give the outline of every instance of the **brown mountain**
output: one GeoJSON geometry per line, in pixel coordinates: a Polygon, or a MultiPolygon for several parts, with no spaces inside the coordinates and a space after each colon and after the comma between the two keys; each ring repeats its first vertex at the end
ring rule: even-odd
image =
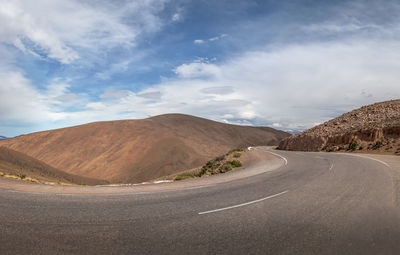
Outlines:
{"type": "Polygon", "coordinates": [[[290,150],[312,151],[325,150],[329,151],[348,150],[357,150],[396,153],[400,153],[400,100],[393,100],[391,101],[381,102],[359,108],[348,113],[298,134],[294,135],[283,140],[279,145],[279,149],[290,150]]]}
{"type": "Polygon", "coordinates": [[[67,173],[86,177],[120,183],[132,183],[146,181],[200,166],[210,159],[225,153],[232,149],[257,145],[277,145],[281,139],[288,137],[287,133],[264,127],[239,126],[226,124],[186,115],[178,114],[168,114],[141,120],[130,120],[99,122],[78,126],[29,134],[0,142],[0,146],[4,146],[31,156],[67,173]]]}
{"type": "Polygon", "coordinates": [[[56,183],[59,182],[70,184],[82,184],[91,185],[100,184],[104,184],[107,182],[69,174],[54,168],[39,160],[33,158],[24,154],[10,149],[5,147],[0,147],[0,171],[4,174],[19,176],[25,176],[33,178],[41,181],[54,182],[56,183]]]}

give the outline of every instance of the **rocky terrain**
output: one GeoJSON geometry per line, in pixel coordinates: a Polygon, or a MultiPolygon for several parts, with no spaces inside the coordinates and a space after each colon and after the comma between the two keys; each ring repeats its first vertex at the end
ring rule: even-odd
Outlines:
{"type": "Polygon", "coordinates": [[[381,102],[359,108],[348,113],[298,134],[294,135],[283,140],[280,144],[278,148],[284,150],[315,151],[339,151],[350,150],[400,154],[400,100],[393,100],[391,101],[381,102]]]}
{"type": "Polygon", "coordinates": [[[115,183],[138,183],[181,172],[185,170],[200,167],[208,161],[233,149],[259,145],[278,145],[281,140],[290,134],[267,127],[254,127],[230,125],[192,116],[177,114],[167,114],[141,120],[128,120],[99,122],[78,126],[29,134],[6,140],[0,141],[0,145],[25,154],[41,161],[50,166],[70,174],[115,183]]]}

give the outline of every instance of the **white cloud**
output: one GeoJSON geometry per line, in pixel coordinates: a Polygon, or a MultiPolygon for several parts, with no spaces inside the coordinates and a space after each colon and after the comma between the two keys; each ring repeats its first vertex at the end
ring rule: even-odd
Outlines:
{"type": "Polygon", "coordinates": [[[217,41],[223,38],[229,36],[226,34],[221,34],[221,35],[213,37],[210,38],[205,40],[201,39],[194,40],[194,43],[197,44],[203,44],[207,42],[212,42],[217,41]]]}
{"type": "MultiPolygon", "coordinates": [[[[60,123],[79,124],[99,120],[133,118],[141,118],[171,112],[192,114],[216,120],[239,124],[269,125],[287,130],[305,129],[351,109],[371,103],[400,97],[399,75],[400,65],[400,46],[397,42],[363,41],[362,42],[328,43],[289,46],[271,51],[261,51],[249,52],[221,64],[212,64],[196,61],[176,68],[177,77],[139,92],[107,90],[98,100],[86,102],[81,111],[70,113],[54,107],[54,101],[50,100],[50,95],[69,95],[68,86],[61,81],[48,86],[47,92],[40,93],[23,77],[19,73],[3,74],[0,78],[10,86],[0,86],[0,106],[2,117],[15,119],[24,118],[28,112],[31,118],[52,120],[60,123]]],[[[79,102],[83,104],[85,99],[80,98],[79,102]]]]}
{"type": "Polygon", "coordinates": [[[139,34],[157,31],[163,25],[156,15],[163,7],[164,1],[137,1],[121,4],[111,2],[94,5],[83,1],[71,0],[61,0],[57,1],[43,0],[32,1],[28,0],[0,0],[0,21],[2,25],[0,29],[0,42],[14,45],[22,51],[37,56],[41,56],[45,53],[46,57],[54,59],[66,64],[78,59],[88,51],[97,52],[101,49],[106,50],[118,46],[133,46],[139,34]],[[135,22],[128,25],[124,23],[128,15],[136,16],[135,22]]]}
{"type": "Polygon", "coordinates": [[[178,8],[177,8],[176,12],[172,15],[171,20],[174,22],[179,22],[183,20],[183,13],[184,9],[180,7],[178,8]]]}
{"type": "Polygon", "coordinates": [[[191,114],[225,122],[240,124],[269,125],[286,130],[295,130],[304,129],[362,105],[400,97],[399,73],[400,67],[400,44],[395,41],[364,41],[355,41],[305,44],[289,46],[277,49],[248,52],[221,64],[197,61],[179,66],[174,70],[178,76],[138,92],[123,90],[106,90],[99,99],[89,101],[83,96],[75,95],[74,102],[83,106],[80,111],[68,112],[63,108],[63,104],[57,104],[60,97],[71,97],[67,81],[55,80],[42,92],[38,91],[19,73],[1,73],[0,78],[3,82],[0,88],[0,113],[3,119],[24,120],[28,117],[29,121],[46,121],[60,126],[78,124],[101,120],[136,118],[142,118],[159,114],[177,112],[191,114]]]}
{"type": "Polygon", "coordinates": [[[56,120],[62,118],[62,114],[52,111],[49,104],[45,101],[47,97],[42,94],[24,77],[18,72],[0,72],[0,78],[1,82],[0,91],[0,114],[3,122],[15,121],[19,121],[27,123],[31,122],[48,121],[56,120]]]}
{"type": "Polygon", "coordinates": [[[88,103],[86,106],[86,108],[92,109],[95,110],[104,110],[106,107],[106,105],[101,102],[90,102],[92,103],[88,103]]]}
{"type": "Polygon", "coordinates": [[[293,45],[271,51],[265,50],[246,53],[225,63],[217,65],[197,61],[182,65],[175,69],[178,77],[158,85],[152,89],[162,92],[162,98],[156,102],[138,101],[138,94],[131,94],[117,102],[118,107],[136,112],[131,116],[144,116],[160,114],[167,112],[179,112],[193,114],[217,120],[238,123],[266,124],[286,130],[296,130],[308,128],[340,114],[366,104],[400,97],[399,74],[400,63],[396,60],[400,57],[400,43],[386,41],[362,41],[315,43],[303,45],[293,45]]]}
{"type": "MultiPolygon", "coordinates": [[[[176,76],[139,91],[107,89],[97,98],[72,92],[69,80],[55,79],[49,84],[40,84],[45,89],[38,89],[15,66],[15,60],[0,43],[0,114],[3,122],[30,123],[46,123],[45,128],[73,125],[100,120],[140,118],[171,112],[187,113],[230,123],[241,124],[269,125],[287,130],[304,129],[362,105],[400,97],[400,44],[397,39],[400,30],[395,21],[389,26],[377,25],[373,23],[352,21],[352,14],[344,14],[350,18],[349,22],[330,21],[301,27],[309,36],[333,35],[329,41],[319,40],[304,41],[300,44],[288,43],[267,46],[254,51],[236,52],[231,58],[219,63],[203,59],[179,65],[173,70],[176,76]],[[334,37],[348,33],[356,34],[348,37],[334,37]]],[[[94,7],[83,2],[62,0],[56,1],[10,1],[0,0],[0,41],[4,44],[13,45],[26,54],[32,54],[39,58],[53,58],[64,64],[83,59],[82,54],[92,53],[98,60],[104,56],[103,52],[115,47],[133,47],[142,34],[157,32],[162,25],[156,14],[163,8],[164,1],[102,2],[94,7]],[[135,20],[129,20],[127,13],[134,16],[135,20]]],[[[130,61],[123,61],[110,66],[108,71],[97,73],[97,78],[108,79],[115,73],[127,70],[130,61]]],[[[195,45],[214,42],[227,36],[223,34],[212,38],[194,40],[195,45]]],[[[170,19],[178,22],[180,18],[177,11],[170,19]]]]}
{"type": "Polygon", "coordinates": [[[176,74],[183,78],[187,78],[216,77],[218,76],[220,72],[219,67],[214,64],[209,63],[200,61],[196,61],[188,64],[183,64],[177,67],[174,71],[176,74]]]}

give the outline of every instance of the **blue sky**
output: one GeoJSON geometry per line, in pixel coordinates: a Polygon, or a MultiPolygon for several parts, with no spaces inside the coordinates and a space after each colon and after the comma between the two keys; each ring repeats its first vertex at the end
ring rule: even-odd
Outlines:
{"type": "Polygon", "coordinates": [[[400,42],[400,4],[396,1],[182,1],[153,0],[127,1],[21,0],[0,0],[0,135],[10,136],[97,121],[142,118],[167,113],[185,113],[228,123],[269,126],[292,132],[306,129],[362,105],[400,97],[400,42]]]}

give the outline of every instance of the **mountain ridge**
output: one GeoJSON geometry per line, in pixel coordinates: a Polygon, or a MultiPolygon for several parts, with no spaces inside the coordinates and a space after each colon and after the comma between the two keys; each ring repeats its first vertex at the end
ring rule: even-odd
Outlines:
{"type": "Polygon", "coordinates": [[[95,122],[77,126],[33,133],[2,141],[0,145],[15,150],[42,161],[49,165],[67,173],[117,183],[134,183],[146,181],[200,166],[209,160],[235,148],[259,145],[277,145],[281,139],[289,135],[285,132],[266,127],[237,126],[218,122],[183,114],[167,114],[139,120],[124,120],[95,122]]]}

